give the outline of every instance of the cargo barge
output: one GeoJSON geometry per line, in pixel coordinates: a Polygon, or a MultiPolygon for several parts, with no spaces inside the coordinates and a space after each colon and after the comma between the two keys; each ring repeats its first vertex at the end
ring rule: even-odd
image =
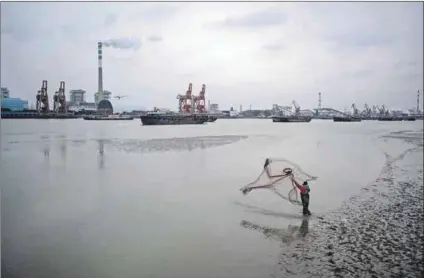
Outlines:
{"type": "Polygon", "coordinates": [[[27,111],[1,111],[1,119],[76,119],[79,117],[78,116],[71,114],[63,114],[45,113],[47,114],[37,112],[27,111]]]}
{"type": "Polygon", "coordinates": [[[345,117],[335,116],[334,118],[333,116],[333,121],[336,122],[360,122],[363,120],[359,117],[351,117],[347,116],[345,117]]]}
{"type": "Polygon", "coordinates": [[[379,116],[378,121],[403,121],[403,118],[401,117],[384,116],[383,116],[381,117],[380,118],[379,116]]]}
{"type": "Polygon", "coordinates": [[[415,121],[416,119],[416,117],[412,116],[401,117],[389,116],[378,117],[378,121],[415,121]]]}
{"type": "Polygon", "coordinates": [[[209,121],[209,115],[194,114],[174,113],[148,113],[148,114],[140,116],[141,121],[143,125],[177,125],[198,124],[203,124],[209,121]]]}
{"type": "Polygon", "coordinates": [[[272,117],[272,119],[273,122],[289,123],[302,122],[310,122],[312,119],[312,117],[304,116],[276,116],[272,117]]]}
{"type": "Polygon", "coordinates": [[[218,118],[214,116],[210,116],[209,114],[207,122],[215,122],[217,119],[218,118]]]}
{"type": "Polygon", "coordinates": [[[116,121],[129,120],[133,120],[134,118],[133,116],[115,115],[110,115],[106,116],[100,115],[91,115],[87,116],[83,116],[84,121],[85,120],[104,121],[116,121]]]}

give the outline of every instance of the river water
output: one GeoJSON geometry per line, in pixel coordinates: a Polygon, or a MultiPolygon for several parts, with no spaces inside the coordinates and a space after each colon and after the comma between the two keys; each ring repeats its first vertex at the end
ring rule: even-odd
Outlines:
{"type": "Polygon", "coordinates": [[[353,196],[362,194],[361,190],[379,177],[389,155],[396,156],[408,149],[410,144],[404,140],[393,140],[383,136],[396,132],[417,132],[422,134],[423,122],[389,122],[367,121],[356,123],[336,123],[325,120],[291,124],[273,123],[269,120],[236,120],[220,119],[214,123],[192,126],[142,126],[139,120],[107,122],[77,120],[1,120],[1,158],[0,179],[1,187],[2,277],[162,277],[167,278],[218,277],[267,277],[276,271],[282,248],[292,241],[293,232],[305,225],[305,220],[300,216],[301,208],[290,204],[268,190],[253,191],[245,197],[238,190],[261,174],[264,159],[268,157],[288,159],[301,166],[304,171],[320,178],[311,184],[311,200],[310,209],[314,215],[307,223],[310,231],[319,223],[317,219],[327,213],[341,209],[345,201],[353,196]],[[281,240],[271,240],[275,234],[268,231],[278,231],[281,240]]]}

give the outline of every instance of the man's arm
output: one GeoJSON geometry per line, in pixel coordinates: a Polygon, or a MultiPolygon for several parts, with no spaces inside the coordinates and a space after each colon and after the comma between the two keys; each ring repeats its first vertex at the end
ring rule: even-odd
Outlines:
{"type": "Polygon", "coordinates": [[[301,193],[303,193],[307,191],[305,186],[299,184],[293,177],[293,175],[291,178],[294,183],[298,189],[299,189],[301,193]]]}

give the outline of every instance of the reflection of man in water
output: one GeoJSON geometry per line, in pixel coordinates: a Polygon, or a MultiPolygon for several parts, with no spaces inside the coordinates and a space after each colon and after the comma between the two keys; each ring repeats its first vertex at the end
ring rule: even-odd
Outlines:
{"type": "Polygon", "coordinates": [[[287,229],[272,228],[255,224],[251,222],[244,220],[241,221],[241,226],[249,229],[258,231],[264,234],[266,238],[271,238],[275,240],[281,241],[289,245],[297,239],[305,237],[308,233],[309,220],[304,218],[300,226],[293,226],[289,225],[287,229]]]}
{"type": "Polygon", "coordinates": [[[306,236],[308,232],[309,220],[307,219],[303,219],[300,227],[300,234],[303,238],[304,237],[306,236]]]}
{"type": "Polygon", "coordinates": [[[102,170],[104,167],[104,141],[102,140],[97,141],[99,142],[99,153],[100,157],[99,166],[102,170]]]}

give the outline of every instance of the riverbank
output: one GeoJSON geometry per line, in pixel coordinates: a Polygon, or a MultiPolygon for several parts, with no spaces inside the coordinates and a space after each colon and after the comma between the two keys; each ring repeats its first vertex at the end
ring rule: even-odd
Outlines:
{"type": "Polygon", "coordinates": [[[411,147],[395,156],[386,153],[386,162],[378,179],[363,189],[361,194],[353,197],[346,201],[338,211],[325,214],[313,227],[309,227],[309,234],[299,233],[296,241],[288,246],[284,245],[279,261],[279,268],[272,277],[318,277],[422,277],[424,269],[422,264],[423,256],[423,225],[424,221],[423,204],[423,147],[422,134],[409,134],[405,132],[398,132],[385,136],[386,140],[404,140],[411,143],[411,147]]]}

